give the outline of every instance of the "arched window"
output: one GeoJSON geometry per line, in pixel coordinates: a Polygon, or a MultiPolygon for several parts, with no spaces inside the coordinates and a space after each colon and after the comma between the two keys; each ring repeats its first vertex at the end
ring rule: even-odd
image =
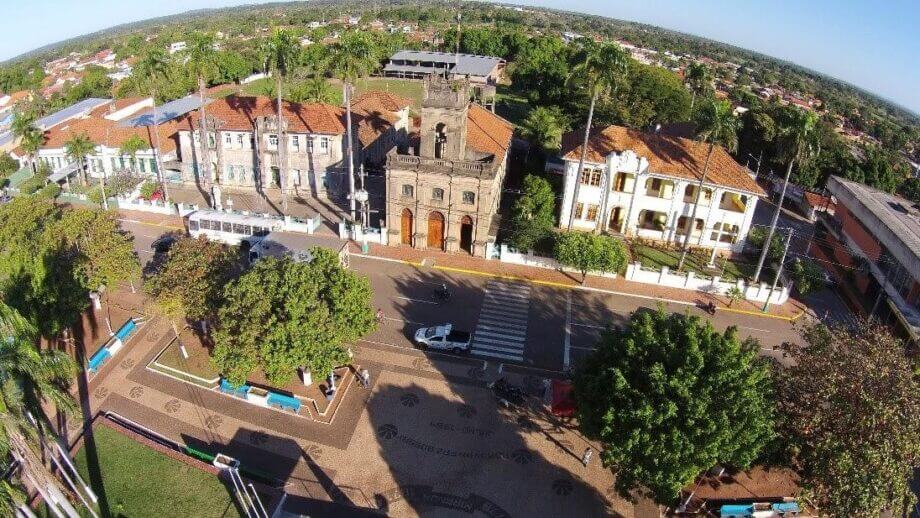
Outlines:
{"type": "Polygon", "coordinates": [[[443,122],[436,125],[435,132],[435,158],[441,159],[443,156],[447,141],[446,126],[443,122]]]}

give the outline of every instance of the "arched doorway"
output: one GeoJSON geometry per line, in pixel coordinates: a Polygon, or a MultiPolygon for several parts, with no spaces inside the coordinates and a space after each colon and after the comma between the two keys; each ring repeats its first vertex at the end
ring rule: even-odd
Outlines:
{"type": "Polygon", "coordinates": [[[429,214],[428,225],[427,244],[428,248],[436,248],[442,250],[444,249],[444,215],[438,211],[434,211],[429,214]]]}
{"type": "Polygon", "coordinates": [[[473,233],[473,221],[471,217],[467,216],[462,217],[460,227],[460,248],[465,251],[471,254],[473,253],[472,249],[473,233]]]}
{"type": "Polygon", "coordinates": [[[401,218],[401,244],[407,245],[411,245],[412,241],[413,225],[413,215],[410,209],[406,208],[402,211],[401,218]]]}

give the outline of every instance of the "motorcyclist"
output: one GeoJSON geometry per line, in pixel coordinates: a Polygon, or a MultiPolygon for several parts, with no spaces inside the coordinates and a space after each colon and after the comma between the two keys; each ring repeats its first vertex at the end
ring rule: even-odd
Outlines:
{"type": "Polygon", "coordinates": [[[436,292],[437,296],[443,299],[446,299],[450,297],[450,293],[447,287],[446,283],[441,283],[441,284],[436,290],[436,292]]]}

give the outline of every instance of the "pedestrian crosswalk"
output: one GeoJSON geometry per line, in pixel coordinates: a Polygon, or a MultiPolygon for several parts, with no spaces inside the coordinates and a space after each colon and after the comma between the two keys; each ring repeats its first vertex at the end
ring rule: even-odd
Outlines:
{"type": "Polygon", "coordinates": [[[476,355],[504,360],[523,361],[526,338],[531,289],[529,285],[492,280],[487,283],[480,316],[473,337],[471,352],[476,355]]]}

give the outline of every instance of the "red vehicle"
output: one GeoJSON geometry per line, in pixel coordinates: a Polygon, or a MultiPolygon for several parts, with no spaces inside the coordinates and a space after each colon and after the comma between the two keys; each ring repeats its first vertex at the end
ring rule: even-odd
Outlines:
{"type": "Polygon", "coordinates": [[[554,415],[561,417],[573,417],[575,413],[575,403],[573,395],[573,386],[571,380],[553,380],[551,385],[552,395],[551,410],[554,415]]]}

